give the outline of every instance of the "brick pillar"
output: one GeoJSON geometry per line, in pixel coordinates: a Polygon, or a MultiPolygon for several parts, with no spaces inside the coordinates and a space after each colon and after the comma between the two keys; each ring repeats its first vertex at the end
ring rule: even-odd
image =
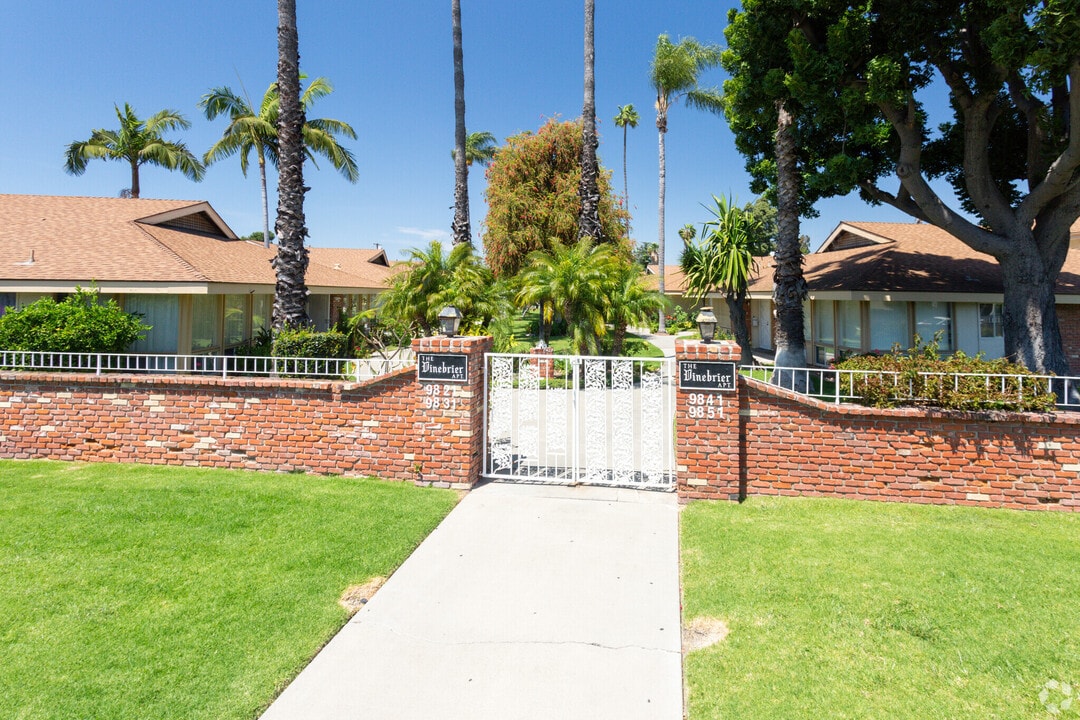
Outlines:
{"type": "Polygon", "coordinates": [[[479,481],[483,462],[483,423],[485,355],[492,347],[492,337],[426,337],[413,340],[412,349],[418,354],[466,355],[468,366],[467,382],[418,381],[414,420],[414,432],[408,443],[417,484],[468,490],[479,481]]]}
{"type": "Polygon", "coordinates": [[[554,355],[553,349],[548,346],[543,347],[534,347],[529,350],[529,354],[533,356],[542,356],[537,358],[532,362],[535,362],[538,370],[538,377],[542,379],[549,379],[553,377],[553,362],[550,358],[554,355]]]}
{"type": "MultiPolygon", "coordinates": [[[[676,387],[676,456],[679,498],[740,500],[739,417],[739,390],[736,382],[737,392],[686,390],[676,387]]],[[[682,341],[676,340],[676,361],[706,361],[739,362],[741,349],[736,343],[727,341],[705,344],[699,341],[682,341]]]]}

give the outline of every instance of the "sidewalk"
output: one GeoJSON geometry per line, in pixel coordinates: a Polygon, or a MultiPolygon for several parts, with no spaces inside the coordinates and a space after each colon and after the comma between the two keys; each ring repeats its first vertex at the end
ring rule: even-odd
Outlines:
{"type": "Polygon", "coordinates": [[[683,717],[678,562],[678,508],[675,494],[588,487],[488,484],[473,490],[269,708],[263,720],[353,718],[447,720],[582,719],[679,720],[683,717]]]}

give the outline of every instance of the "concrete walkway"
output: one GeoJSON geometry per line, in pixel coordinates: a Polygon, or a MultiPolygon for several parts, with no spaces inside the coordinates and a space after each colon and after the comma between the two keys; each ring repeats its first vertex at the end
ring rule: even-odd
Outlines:
{"type": "Polygon", "coordinates": [[[473,490],[269,708],[263,720],[362,718],[409,720],[620,719],[681,720],[682,690],[676,494],[602,488],[488,484],[473,490]]]}

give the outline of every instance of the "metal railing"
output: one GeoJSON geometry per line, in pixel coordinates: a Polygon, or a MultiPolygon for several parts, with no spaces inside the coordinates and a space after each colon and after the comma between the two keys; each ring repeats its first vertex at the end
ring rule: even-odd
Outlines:
{"type": "Polygon", "coordinates": [[[260,376],[271,377],[348,379],[359,382],[375,378],[416,364],[411,352],[388,358],[343,359],[335,358],[301,358],[246,356],[80,353],[59,352],[0,351],[0,371],[38,371],[83,372],[101,375],[108,373],[174,374],[216,375],[223,378],[260,376]]]}
{"type": "Polygon", "coordinates": [[[894,371],[848,370],[825,368],[804,368],[778,367],[756,364],[740,366],[739,371],[741,375],[773,384],[823,401],[836,403],[859,402],[865,399],[864,390],[872,384],[875,391],[890,393],[892,397],[906,402],[929,403],[934,399],[924,393],[928,389],[972,395],[986,407],[1007,407],[1039,395],[1055,394],[1057,409],[1080,411],[1080,377],[1066,376],[920,372],[912,374],[894,371]]]}

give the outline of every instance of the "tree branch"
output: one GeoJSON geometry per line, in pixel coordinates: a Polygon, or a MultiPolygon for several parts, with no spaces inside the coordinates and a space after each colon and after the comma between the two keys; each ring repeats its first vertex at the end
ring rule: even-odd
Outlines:
{"type": "Polygon", "coordinates": [[[989,158],[989,148],[994,119],[1000,114],[995,107],[997,94],[985,93],[975,98],[969,107],[964,112],[964,146],[963,155],[964,181],[971,200],[983,218],[995,232],[1006,235],[1017,220],[1016,214],[994,181],[989,158]]]}
{"type": "Polygon", "coordinates": [[[1022,201],[1017,212],[1018,220],[1030,225],[1042,211],[1053,199],[1066,192],[1080,163],[1080,84],[1080,56],[1074,56],[1070,64],[1069,73],[1070,82],[1068,144],[1058,157],[1052,162],[1041,182],[1031,190],[1027,197],[1022,201]]]}
{"type": "Polygon", "coordinates": [[[928,216],[914,203],[902,184],[895,196],[888,192],[867,181],[860,181],[859,187],[866,195],[877,201],[891,206],[923,222],[930,223],[928,216]]]}
{"type": "Polygon", "coordinates": [[[1041,158],[1041,149],[1046,140],[1046,134],[1039,117],[1041,111],[1045,108],[1045,104],[1031,93],[1026,83],[1017,70],[1013,69],[1009,74],[1007,85],[1011,100],[1024,115],[1027,123],[1027,155],[1028,181],[1029,191],[1037,184],[1037,178],[1045,174],[1047,168],[1041,158]]]}

